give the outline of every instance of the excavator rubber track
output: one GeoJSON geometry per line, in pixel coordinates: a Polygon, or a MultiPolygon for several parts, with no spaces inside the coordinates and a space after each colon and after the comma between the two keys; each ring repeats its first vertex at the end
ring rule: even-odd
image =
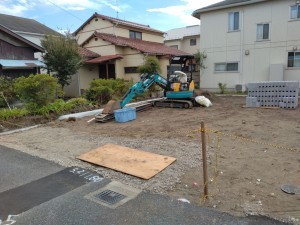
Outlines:
{"type": "MultiPolygon", "coordinates": [[[[102,113],[100,114],[99,114],[95,116],[95,120],[96,122],[100,122],[104,123],[112,120],[115,118],[113,113],[106,114],[102,113]]],[[[141,105],[135,107],[137,112],[139,112],[147,110],[151,108],[152,108],[153,104],[152,103],[149,103],[141,105]]]]}
{"type": "Polygon", "coordinates": [[[162,100],[156,101],[152,104],[156,107],[174,108],[184,108],[188,109],[193,107],[194,104],[192,100],[187,100],[169,99],[166,99],[162,100]]]}

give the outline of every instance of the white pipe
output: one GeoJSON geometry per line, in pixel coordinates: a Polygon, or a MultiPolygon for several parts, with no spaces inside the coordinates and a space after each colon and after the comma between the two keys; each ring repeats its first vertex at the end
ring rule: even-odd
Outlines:
{"type": "MultiPolygon", "coordinates": [[[[95,116],[97,114],[102,113],[103,109],[99,109],[91,111],[77,113],[65,115],[60,116],[58,119],[58,120],[62,120],[67,119],[70,117],[80,118],[90,116],[95,116]]],[[[163,99],[164,98],[155,98],[157,99],[153,99],[137,102],[131,103],[126,105],[126,107],[134,106],[133,107],[136,105],[150,102],[163,99]]]]}

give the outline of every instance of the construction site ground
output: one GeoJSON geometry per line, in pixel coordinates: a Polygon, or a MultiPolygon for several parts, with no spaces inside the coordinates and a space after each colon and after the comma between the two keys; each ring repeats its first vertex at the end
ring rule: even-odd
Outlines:
{"type": "Polygon", "coordinates": [[[113,121],[106,123],[87,123],[92,117],[81,118],[74,121],[53,121],[31,130],[0,136],[0,144],[61,164],[65,166],[81,166],[95,171],[106,177],[152,193],[166,194],[178,199],[183,198],[188,200],[193,204],[240,216],[251,215],[264,215],[298,224],[300,220],[300,195],[291,195],[281,191],[281,186],[285,184],[291,184],[300,186],[300,108],[293,110],[274,108],[245,108],[245,97],[226,97],[212,97],[213,106],[209,108],[197,107],[191,109],[153,108],[147,111],[137,113],[136,120],[125,123],[117,123],[113,121]],[[154,177],[148,180],[144,180],[109,169],[85,163],[74,157],[108,143],[111,143],[164,155],[175,157],[176,161],[154,177]],[[203,200],[203,181],[201,149],[200,126],[201,121],[205,122],[207,147],[209,180],[208,185],[209,195],[207,200],[203,200]]]}

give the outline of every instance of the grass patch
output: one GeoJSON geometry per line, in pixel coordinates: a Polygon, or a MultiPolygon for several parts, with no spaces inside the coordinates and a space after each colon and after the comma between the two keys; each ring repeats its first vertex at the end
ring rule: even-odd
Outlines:
{"type": "Polygon", "coordinates": [[[14,109],[9,110],[11,109],[1,109],[0,112],[0,120],[14,119],[26,116],[30,114],[30,113],[27,109],[23,108],[19,109],[20,108],[12,108],[14,109]]]}

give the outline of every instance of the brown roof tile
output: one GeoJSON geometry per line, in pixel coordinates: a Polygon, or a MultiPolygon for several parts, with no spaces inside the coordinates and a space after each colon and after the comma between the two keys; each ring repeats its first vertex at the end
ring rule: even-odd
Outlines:
{"type": "Polygon", "coordinates": [[[82,47],[79,47],[80,54],[85,57],[89,58],[93,58],[101,56],[100,55],[94,52],[82,47]]]}
{"type": "Polygon", "coordinates": [[[161,43],[146,41],[141,40],[122,37],[118,37],[110,34],[102,33],[95,32],[94,35],[95,36],[104,40],[112,43],[118,46],[124,46],[132,48],[144,53],[147,53],[153,55],[178,55],[176,56],[185,55],[190,55],[189,53],[170,47],[161,43]]]}
{"type": "Polygon", "coordinates": [[[100,63],[114,59],[124,58],[122,56],[117,54],[118,55],[113,55],[101,56],[97,58],[96,58],[86,61],[88,63],[100,63]]]}

